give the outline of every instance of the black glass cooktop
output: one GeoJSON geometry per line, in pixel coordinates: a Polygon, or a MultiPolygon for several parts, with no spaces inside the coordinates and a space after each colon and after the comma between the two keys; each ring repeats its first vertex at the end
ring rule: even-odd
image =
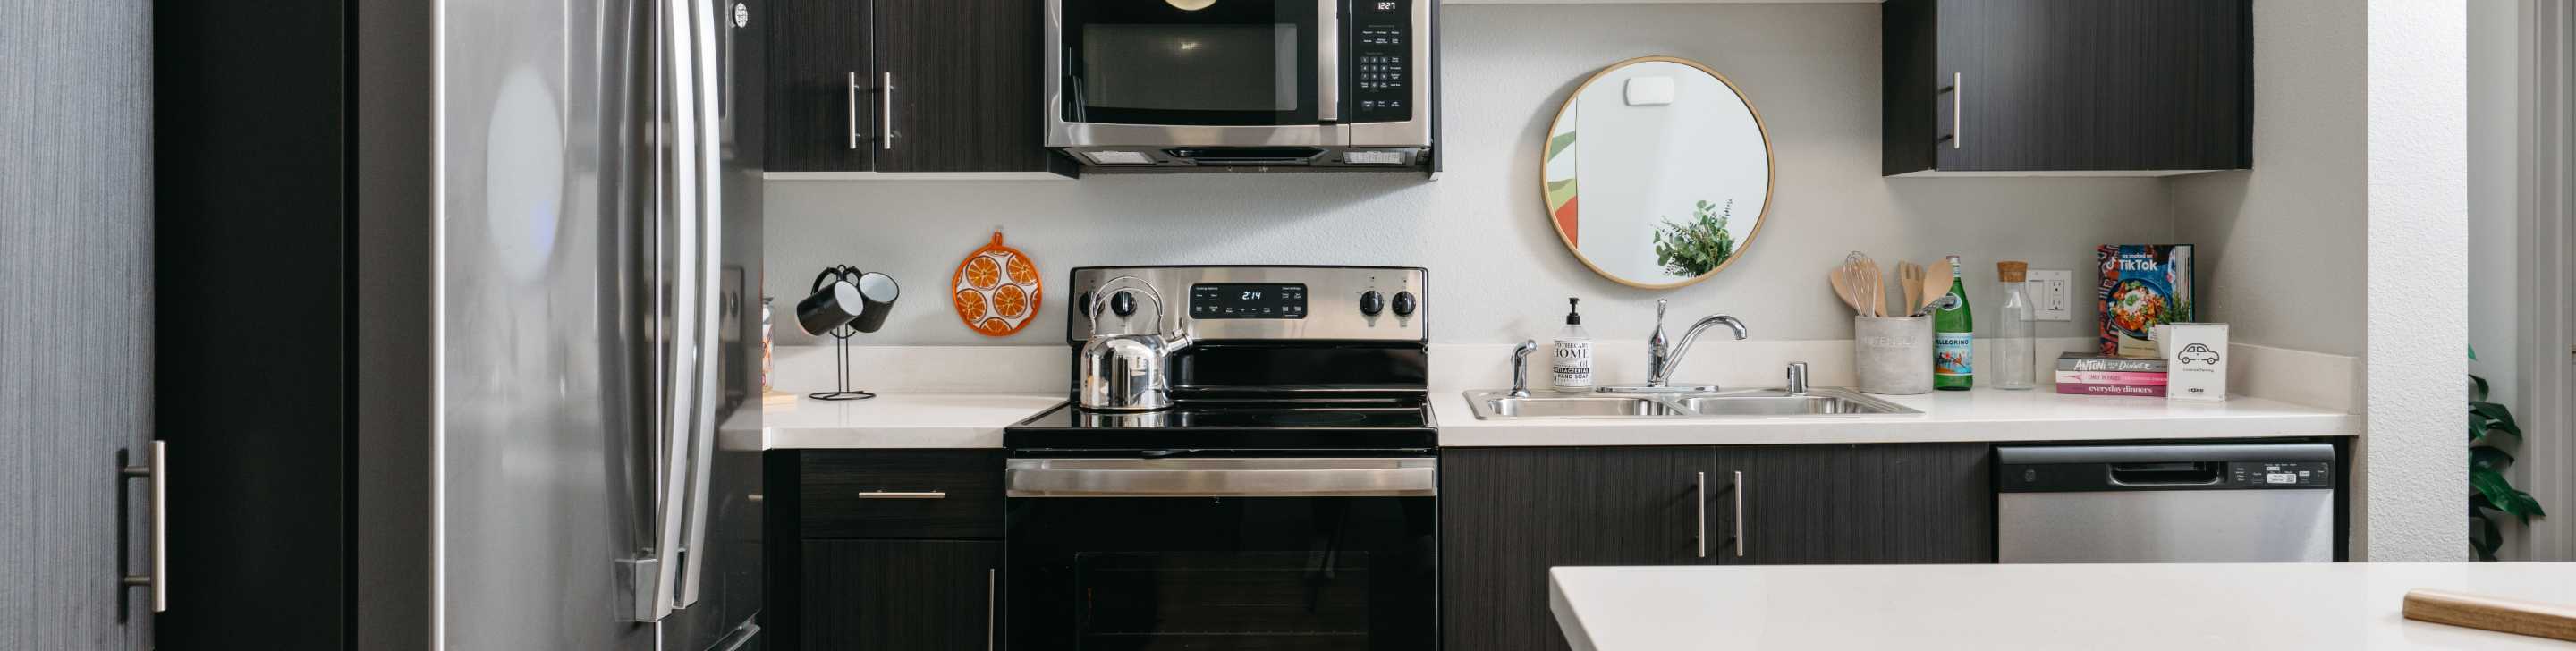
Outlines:
{"type": "Polygon", "coordinates": [[[1017,449],[1035,448],[1117,450],[1204,449],[1325,449],[1348,450],[1377,449],[1418,449],[1436,447],[1436,436],[1426,405],[1283,405],[1272,403],[1185,403],[1166,410],[1146,412],[1103,412],[1082,410],[1067,403],[1005,429],[1005,446],[1017,449]]]}

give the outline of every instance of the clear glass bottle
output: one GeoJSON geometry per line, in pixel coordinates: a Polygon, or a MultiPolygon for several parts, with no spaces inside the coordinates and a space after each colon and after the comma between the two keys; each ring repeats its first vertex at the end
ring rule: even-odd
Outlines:
{"type": "Polygon", "coordinates": [[[2035,307],[2026,290],[2027,263],[2019,261],[1998,262],[1999,276],[2002,286],[2003,301],[1998,311],[2001,319],[1997,327],[1990,365],[1994,386],[2001,389],[2024,390],[2036,388],[2035,339],[2033,335],[2035,307]]]}

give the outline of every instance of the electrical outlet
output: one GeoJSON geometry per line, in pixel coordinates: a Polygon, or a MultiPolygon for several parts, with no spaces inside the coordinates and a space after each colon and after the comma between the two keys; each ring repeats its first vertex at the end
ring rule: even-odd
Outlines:
{"type": "Polygon", "coordinates": [[[2071,272],[2066,270],[2030,270],[2026,279],[2026,289],[2034,303],[2036,319],[2043,321],[2071,321],[2071,303],[2072,299],[2071,272]]]}

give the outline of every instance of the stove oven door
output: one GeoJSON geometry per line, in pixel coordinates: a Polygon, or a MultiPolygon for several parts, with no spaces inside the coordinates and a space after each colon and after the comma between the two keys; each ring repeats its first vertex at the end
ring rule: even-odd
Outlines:
{"type": "Polygon", "coordinates": [[[1007,640],[1009,648],[1141,651],[1193,649],[1298,650],[1420,650],[1437,648],[1436,459],[1423,458],[1249,459],[1012,459],[1007,470],[1007,640]]]}

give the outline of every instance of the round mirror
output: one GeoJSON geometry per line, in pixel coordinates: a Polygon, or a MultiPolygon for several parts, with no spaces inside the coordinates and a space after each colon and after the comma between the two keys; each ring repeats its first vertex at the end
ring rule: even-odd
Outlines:
{"type": "Polygon", "coordinates": [[[1669,57],[1643,57],[1620,62],[1593,75],[1566,100],[1548,132],[1542,151],[1542,196],[1550,218],[1567,246],[1589,267],[1616,282],[1643,288],[1673,288],[1701,281],[1745,254],[1767,212],[1772,173],[1767,137],[1757,112],[1727,79],[1697,62],[1669,57]]]}

